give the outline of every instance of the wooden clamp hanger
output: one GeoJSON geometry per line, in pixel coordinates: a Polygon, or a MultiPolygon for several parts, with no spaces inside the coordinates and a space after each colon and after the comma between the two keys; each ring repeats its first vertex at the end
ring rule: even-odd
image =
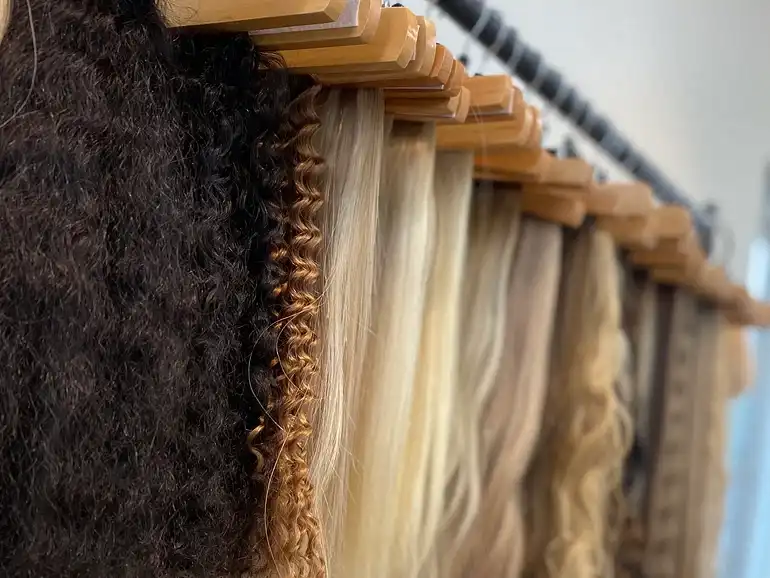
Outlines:
{"type": "Polygon", "coordinates": [[[527,116],[526,109],[513,112],[514,120],[477,123],[467,123],[461,126],[437,126],[437,148],[451,150],[474,150],[483,151],[510,146],[521,146],[527,143],[532,129],[531,123],[527,127],[527,116]]]}
{"type": "Polygon", "coordinates": [[[287,68],[293,72],[319,75],[340,72],[350,73],[354,72],[393,71],[404,70],[414,59],[419,31],[419,23],[417,17],[407,8],[382,8],[378,29],[369,43],[353,46],[335,46],[281,51],[287,68]]]}
{"type": "Polygon", "coordinates": [[[522,212],[533,214],[545,220],[575,228],[581,225],[587,214],[587,203],[593,172],[592,166],[579,158],[555,158],[548,165],[540,182],[523,183],[521,187],[522,193],[522,212]]]}
{"type": "Polygon", "coordinates": [[[398,70],[351,72],[335,72],[317,75],[317,80],[323,84],[349,86],[359,88],[382,88],[390,82],[413,78],[421,78],[430,73],[434,63],[438,47],[436,41],[436,28],[433,22],[421,16],[416,16],[419,27],[415,50],[412,59],[406,67],[398,70]]]}
{"type": "Polygon", "coordinates": [[[392,115],[398,119],[424,122],[437,121],[456,123],[464,123],[468,116],[471,99],[470,92],[467,88],[462,88],[461,92],[456,96],[445,99],[420,99],[416,100],[404,99],[385,99],[385,112],[392,115]]]}
{"type": "MultiPolygon", "coordinates": [[[[475,159],[475,168],[476,178],[509,182],[537,182],[543,179],[548,170],[550,165],[555,159],[549,152],[541,148],[542,126],[540,119],[539,112],[535,107],[527,106],[525,113],[530,115],[531,119],[529,133],[520,145],[522,139],[517,139],[517,145],[504,145],[490,149],[485,148],[477,151],[475,159]]],[[[521,133],[525,133],[527,124],[526,119],[521,133]]]]}
{"type": "Polygon", "coordinates": [[[514,86],[512,79],[509,75],[493,75],[489,76],[478,76],[467,78],[464,86],[470,90],[472,98],[470,108],[469,122],[482,122],[506,120],[515,120],[514,111],[520,110],[525,104],[522,91],[514,86]]]}
{"type": "Polygon", "coordinates": [[[652,247],[656,240],[656,224],[654,215],[655,205],[652,190],[648,185],[640,182],[631,183],[594,184],[588,197],[589,214],[596,215],[596,227],[609,233],[620,247],[633,250],[652,247]]]}
{"type": "Polygon", "coordinates": [[[371,41],[378,27],[382,9],[381,0],[346,0],[346,5],[339,18],[335,21],[301,26],[291,26],[252,31],[252,36],[255,43],[265,48],[273,50],[283,50],[305,48],[314,48],[360,44],[367,43],[371,41]]]}
{"type": "Polygon", "coordinates": [[[700,249],[690,213],[686,208],[674,205],[664,205],[656,208],[650,216],[653,231],[649,234],[653,238],[644,246],[636,248],[630,256],[631,261],[636,264],[652,268],[659,266],[668,267],[683,266],[692,258],[698,258],[697,251],[700,249]]]}
{"type": "Polygon", "coordinates": [[[169,27],[204,27],[230,31],[249,31],[296,26],[314,25],[334,22],[340,18],[348,0],[172,0],[160,3],[164,13],[165,21],[169,27]]]}

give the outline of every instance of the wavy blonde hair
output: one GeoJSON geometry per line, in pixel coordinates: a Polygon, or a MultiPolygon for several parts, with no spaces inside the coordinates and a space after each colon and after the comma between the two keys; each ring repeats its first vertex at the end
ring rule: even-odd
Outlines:
{"type": "Polygon", "coordinates": [[[540,430],[543,405],[546,397],[549,360],[561,266],[562,230],[556,225],[527,218],[522,224],[508,290],[504,353],[493,390],[484,405],[480,423],[482,444],[481,465],[483,480],[479,513],[469,534],[467,557],[463,562],[463,573],[481,577],[518,576],[522,571],[526,535],[522,499],[522,482],[532,456],[540,430]]]}
{"type": "Polygon", "coordinates": [[[325,203],[320,215],[320,228],[325,241],[321,257],[323,286],[319,324],[319,335],[321,342],[318,395],[321,401],[313,414],[314,436],[311,441],[310,472],[316,491],[316,506],[321,515],[328,565],[332,575],[336,575],[344,520],[349,498],[348,480],[359,398],[361,394],[366,341],[371,329],[372,299],[375,271],[379,190],[384,141],[384,101],[382,92],[375,90],[342,91],[334,90],[329,93],[321,111],[321,127],[316,136],[318,146],[329,167],[324,189],[325,203]]]}
{"type": "Polygon", "coordinates": [[[496,380],[504,351],[508,287],[521,217],[518,198],[507,191],[497,191],[483,183],[473,194],[469,232],[469,245],[464,272],[462,325],[463,341],[461,346],[459,376],[453,413],[452,446],[449,468],[449,485],[447,489],[446,526],[442,529],[441,576],[462,576],[464,572],[462,558],[465,554],[470,530],[477,517],[481,498],[482,478],[481,452],[481,427],[483,412],[496,380]]]}
{"type": "Polygon", "coordinates": [[[528,553],[527,570],[531,575],[576,578],[601,576],[612,568],[608,552],[614,531],[609,525],[618,507],[623,461],[627,451],[630,433],[628,416],[614,388],[621,368],[621,351],[619,337],[621,329],[620,278],[614,242],[607,233],[588,227],[581,228],[566,247],[552,368],[551,383],[549,387],[543,439],[528,481],[532,507],[528,515],[532,540],[528,553]]]}
{"type": "Polygon", "coordinates": [[[345,519],[339,577],[404,576],[415,557],[414,550],[420,528],[409,516],[420,494],[422,479],[417,476],[407,453],[408,430],[415,378],[420,352],[420,334],[430,265],[434,212],[433,180],[435,145],[435,127],[431,124],[414,124],[395,121],[386,139],[380,185],[379,218],[377,227],[376,276],[371,332],[366,345],[361,398],[352,445],[354,467],[350,468],[348,489],[349,503],[345,519]]]}

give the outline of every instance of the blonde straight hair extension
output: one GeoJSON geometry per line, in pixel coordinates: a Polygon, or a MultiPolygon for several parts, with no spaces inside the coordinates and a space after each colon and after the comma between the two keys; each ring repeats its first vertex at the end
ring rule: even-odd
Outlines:
{"type": "Polygon", "coordinates": [[[623,462],[628,446],[628,417],[614,387],[620,370],[620,278],[614,242],[608,233],[584,226],[566,248],[551,380],[548,396],[548,420],[538,458],[531,473],[529,489],[533,504],[530,516],[534,536],[528,562],[533,575],[577,578],[602,576],[612,568],[607,555],[609,525],[617,507],[614,502],[620,491],[623,462]]]}
{"type": "Polygon", "coordinates": [[[382,92],[377,90],[342,91],[332,90],[321,111],[322,125],[317,136],[321,153],[329,165],[320,226],[325,242],[321,257],[323,286],[319,324],[321,347],[319,395],[321,402],[313,416],[315,434],[312,440],[310,462],[312,480],[316,489],[317,510],[321,512],[323,537],[327,547],[327,563],[333,576],[348,496],[347,481],[353,433],[352,428],[361,389],[366,339],[370,331],[381,163],[383,151],[384,103],[382,92]]]}
{"type": "Polygon", "coordinates": [[[459,380],[459,361],[461,321],[462,279],[467,246],[470,203],[473,187],[473,152],[438,152],[435,159],[434,192],[436,210],[434,251],[424,310],[419,360],[414,387],[413,407],[409,423],[408,453],[413,457],[417,473],[423,472],[423,495],[413,514],[419,514],[417,541],[417,565],[409,569],[405,576],[430,576],[438,573],[440,525],[444,519],[445,491],[449,474],[448,458],[451,438],[453,399],[459,380]]]}
{"type": "Polygon", "coordinates": [[[469,534],[467,545],[467,556],[462,562],[463,574],[488,578],[520,576],[524,562],[525,528],[522,499],[522,482],[537,442],[547,388],[548,368],[561,269],[562,232],[558,225],[527,218],[522,225],[509,285],[503,357],[493,389],[485,404],[480,422],[482,439],[481,464],[483,483],[479,513],[469,534]]]}
{"type": "Polygon", "coordinates": [[[671,324],[665,354],[665,369],[660,402],[660,421],[649,488],[643,573],[658,578],[679,578],[678,567],[679,537],[682,531],[682,505],[686,499],[688,458],[691,439],[689,433],[692,427],[692,399],[698,393],[693,384],[697,360],[697,336],[699,325],[696,299],[684,289],[676,288],[672,290],[671,324]]]}
{"type": "Polygon", "coordinates": [[[469,244],[465,268],[463,290],[462,340],[460,354],[460,374],[453,414],[453,439],[449,473],[450,478],[447,496],[447,520],[442,532],[441,577],[462,576],[463,572],[459,558],[479,509],[482,483],[481,458],[481,432],[482,414],[497,377],[503,354],[509,278],[520,227],[520,212],[518,197],[507,191],[496,191],[483,183],[474,191],[469,231],[469,244]]]}
{"type": "Polygon", "coordinates": [[[419,536],[419,526],[409,516],[418,505],[422,479],[416,477],[406,447],[414,384],[420,349],[420,334],[429,269],[432,240],[435,127],[429,123],[419,124],[394,122],[386,140],[380,186],[379,219],[377,227],[377,252],[372,331],[366,344],[361,400],[352,448],[355,464],[350,470],[349,493],[339,577],[379,577],[404,576],[415,558],[414,548],[419,536]]]}

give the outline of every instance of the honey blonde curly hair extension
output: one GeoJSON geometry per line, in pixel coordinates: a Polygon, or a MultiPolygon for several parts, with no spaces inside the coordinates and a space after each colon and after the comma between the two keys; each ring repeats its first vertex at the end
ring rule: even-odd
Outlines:
{"type": "Polygon", "coordinates": [[[615,383],[620,370],[620,282],[614,242],[607,233],[585,225],[565,247],[565,259],[553,359],[551,384],[549,388],[543,440],[528,480],[530,497],[533,505],[529,513],[532,547],[528,549],[528,572],[535,576],[572,577],[576,578],[600,576],[611,569],[607,550],[612,530],[609,526],[617,511],[623,461],[628,445],[628,416],[618,398],[615,383]]]}
{"type": "Polygon", "coordinates": [[[484,577],[519,576],[523,566],[526,535],[522,499],[522,481],[528,467],[540,430],[543,406],[546,396],[551,342],[553,333],[560,274],[562,233],[557,225],[527,218],[522,224],[508,290],[504,354],[493,389],[486,403],[479,426],[482,433],[482,454],[481,467],[483,482],[479,512],[469,533],[468,546],[469,555],[463,566],[463,574],[484,577]]]}
{"type": "Polygon", "coordinates": [[[286,282],[281,312],[283,337],[279,379],[283,394],[277,405],[278,423],[281,435],[273,482],[274,486],[268,542],[277,567],[278,576],[282,578],[317,577],[325,575],[323,544],[315,504],[308,463],[308,442],[311,432],[309,417],[315,398],[318,374],[318,348],[316,330],[318,310],[318,284],[320,273],[317,257],[322,239],[317,220],[323,201],[320,187],[325,164],[315,151],[312,140],[320,124],[315,102],[321,86],[314,85],[302,92],[291,105],[291,122],[297,131],[291,144],[294,155],[294,197],[287,203],[286,282]]]}

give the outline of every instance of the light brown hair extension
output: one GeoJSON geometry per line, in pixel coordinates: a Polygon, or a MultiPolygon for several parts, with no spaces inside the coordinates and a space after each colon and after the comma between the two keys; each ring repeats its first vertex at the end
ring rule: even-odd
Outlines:
{"type": "Polygon", "coordinates": [[[658,578],[679,578],[678,570],[679,537],[682,531],[682,505],[685,501],[688,487],[687,460],[691,447],[692,411],[692,401],[697,392],[693,384],[698,356],[697,337],[699,326],[698,308],[695,298],[684,289],[675,288],[667,291],[672,294],[671,324],[665,345],[665,369],[659,406],[659,430],[653,450],[653,462],[648,490],[645,551],[643,573],[658,578]]]}
{"type": "Polygon", "coordinates": [[[522,481],[536,445],[548,383],[548,369],[561,267],[562,231],[557,225],[527,218],[522,224],[508,291],[507,322],[504,345],[505,351],[494,388],[485,406],[482,420],[479,425],[482,429],[482,466],[483,482],[480,510],[468,538],[469,557],[464,568],[467,575],[484,577],[517,576],[522,572],[526,534],[522,504],[522,481]]]}
{"type": "Polygon", "coordinates": [[[366,393],[362,387],[366,342],[371,331],[372,295],[375,274],[378,209],[382,157],[384,148],[384,100],[382,90],[331,90],[322,108],[322,125],[316,136],[320,151],[330,166],[325,185],[325,200],[321,215],[321,225],[324,242],[322,253],[323,286],[319,324],[321,347],[320,379],[318,396],[324,402],[316,406],[312,421],[314,434],[310,448],[310,468],[316,494],[316,508],[320,512],[330,574],[337,576],[343,526],[349,502],[359,503],[361,495],[352,495],[348,482],[352,461],[359,459],[354,446],[355,433],[361,421],[358,416],[359,398],[366,393]]]}
{"type": "Polygon", "coordinates": [[[701,567],[704,556],[701,549],[708,529],[705,525],[707,521],[706,514],[709,504],[707,500],[708,475],[713,461],[710,451],[712,423],[715,411],[714,404],[717,400],[719,329],[720,313],[710,306],[703,304],[699,307],[699,317],[697,364],[692,387],[697,391],[692,400],[691,410],[693,423],[690,433],[691,443],[687,458],[689,462],[687,467],[688,475],[686,498],[683,504],[684,508],[683,529],[679,550],[680,561],[677,576],[683,578],[700,578],[701,567]]]}
{"type": "Polygon", "coordinates": [[[280,359],[279,383],[284,394],[277,405],[278,424],[281,430],[280,451],[277,457],[268,541],[280,578],[320,577],[325,574],[322,539],[318,522],[308,464],[308,442],[311,432],[308,416],[312,409],[317,386],[318,360],[316,327],[318,310],[317,284],[321,274],[317,258],[322,239],[317,220],[323,202],[320,183],[325,164],[313,148],[312,139],[320,124],[315,101],[321,86],[314,85],[302,92],[292,104],[291,121],[298,131],[292,141],[295,152],[294,197],[288,204],[286,259],[286,285],[282,310],[283,354],[280,359]]]}
{"type": "Polygon", "coordinates": [[[565,240],[565,258],[552,366],[542,441],[528,480],[529,495],[532,505],[528,518],[532,544],[528,551],[527,567],[529,575],[578,578],[602,576],[611,568],[607,550],[615,530],[610,526],[618,507],[623,462],[628,446],[628,417],[617,395],[615,384],[620,368],[620,284],[615,244],[608,234],[586,226],[578,231],[573,239],[565,240]]]}

